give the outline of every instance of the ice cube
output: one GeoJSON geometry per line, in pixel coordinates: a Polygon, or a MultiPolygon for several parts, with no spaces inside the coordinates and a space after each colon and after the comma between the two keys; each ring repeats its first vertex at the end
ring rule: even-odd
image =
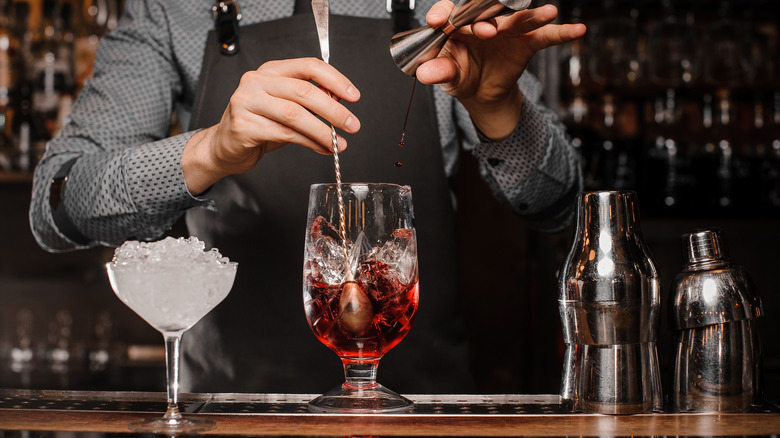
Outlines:
{"type": "Polygon", "coordinates": [[[368,249],[368,243],[362,231],[354,242],[347,242],[347,249],[348,255],[346,259],[343,244],[336,227],[320,216],[314,220],[309,231],[309,240],[307,250],[309,255],[306,267],[314,280],[329,285],[338,285],[346,281],[346,273],[348,269],[353,279],[356,275],[360,254],[368,249]]]}
{"type": "Polygon", "coordinates": [[[397,277],[397,281],[405,285],[415,279],[417,271],[417,263],[416,240],[414,229],[397,229],[393,233],[391,238],[380,248],[375,248],[369,255],[368,259],[376,261],[386,265],[397,277]]]}
{"type": "Polygon", "coordinates": [[[327,221],[324,217],[319,216],[313,220],[312,225],[309,231],[309,241],[315,241],[322,237],[328,237],[339,242],[340,238],[338,229],[327,221]]]}
{"type": "Polygon", "coordinates": [[[329,285],[334,285],[342,283],[345,275],[345,258],[343,248],[338,241],[326,236],[321,236],[310,244],[309,253],[309,267],[311,271],[313,279],[318,282],[329,285]]]}
{"type": "Polygon", "coordinates": [[[324,284],[331,285],[341,284],[344,280],[346,263],[344,250],[336,228],[321,216],[319,216],[313,222],[309,232],[309,240],[307,243],[307,250],[308,256],[306,267],[314,281],[324,284]]]}
{"type": "Polygon", "coordinates": [[[375,302],[381,307],[392,297],[402,292],[405,288],[406,283],[402,280],[400,275],[388,265],[375,259],[369,259],[360,264],[357,281],[371,300],[375,302]]]}

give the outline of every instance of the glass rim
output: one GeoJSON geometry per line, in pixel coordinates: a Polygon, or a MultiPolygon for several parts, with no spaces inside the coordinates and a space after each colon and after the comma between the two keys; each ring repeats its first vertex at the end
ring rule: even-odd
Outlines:
{"type": "MultiPolygon", "coordinates": [[[[381,186],[403,188],[408,189],[412,188],[408,185],[404,184],[392,183],[361,182],[343,182],[339,185],[348,187],[355,186],[374,186],[378,187],[381,186]]],[[[333,182],[329,183],[317,183],[311,184],[311,189],[322,187],[332,187],[334,188],[340,183],[333,182]]]]}
{"type": "MultiPolygon", "coordinates": [[[[210,262],[186,263],[175,265],[169,265],[157,263],[158,262],[150,263],[140,262],[128,264],[124,263],[118,263],[112,260],[113,261],[106,262],[104,266],[108,269],[114,270],[119,269],[133,269],[138,270],[151,268],[162,268],[158,270],[171,269],[177,269],[186,268],[188,269],[205,267],[211,269],[237,269],[238,262],[232,260],[224,263],[215,264],[210,262]]],[[[151,272],[149,269],[145,272],[151,272]]]]}

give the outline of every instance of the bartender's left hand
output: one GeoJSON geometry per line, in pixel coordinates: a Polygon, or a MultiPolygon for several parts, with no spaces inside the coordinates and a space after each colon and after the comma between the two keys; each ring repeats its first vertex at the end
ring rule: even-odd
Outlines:
{"type": "MultiPolygon", "coordinates": [[[[463,27],[453,34],[438,57],[423,64],[418,69],[416,75],[421,82],[431,84],[440,84],[445,91],[459,100],[469,112],[477,128],[491,139],[500,140],[510,136],[519,121],[522,109],[523,97],[517,82],[535,53],[548,47],[569,42],[585,35],[586,27],[581,24],[550,24],[557,17],[557,8],[551,4],[536,8],[519,11],[513,14],[463,27]]],[[[437,28],[445,23],[454,7],[450,0],[441,0],[430,9],[426,17],[428,24],[437,28]]]]}

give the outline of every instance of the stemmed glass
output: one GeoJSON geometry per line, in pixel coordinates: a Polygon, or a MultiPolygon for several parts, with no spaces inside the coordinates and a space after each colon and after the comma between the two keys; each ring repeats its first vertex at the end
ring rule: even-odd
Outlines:
{"type": "Polygon", "coordinates": [[[377,383],[377,369],[381,357],[401,341],[409,331],[417,309],[419,295],[416,235],[414,224],[411,190],[408,186],[389,184],[360,183],[339,185],[335,184],[314,184],[310,190],[304,260],[303,295],[306,318],[315,336],[340,357],[344,366],[345,383],[309,402],[309,410],[313,412],[368,413],[405,411],[414,407],[411,401],[377,383]],[[339,208],[339,194],[343,202],[343,209],[339,208]]]}
{"type": "Polygon", "coordinates": [[[163,417],[137,421],[129,424],[129,428],[136,431],[163,434],[199,432],[215,428],[217,423],[209,419],[182,415],[178,408],[180,341],[183,334],[225,298],[231,289],[238,265],[221,256],[216,249],[203,251],[205,244],[194,237],[174,239],[169,237],[161,241],[149,243],[129,241],[116,250],[113,260],[106,264],[109,279],[114,292],[123,302],[152,326],[164,335],[166,350],[167,392],[167,410],[163,417]]]}

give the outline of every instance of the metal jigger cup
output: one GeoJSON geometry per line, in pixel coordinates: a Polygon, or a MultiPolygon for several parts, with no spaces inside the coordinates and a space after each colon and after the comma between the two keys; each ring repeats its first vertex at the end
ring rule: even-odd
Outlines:
{"type": "Polygon", "coordinates": [[[530,6],[532,0],[460,0],[443,26],[435,28],[429,26],[425,26],[396,34],[391,40],[390,47],[391,56],[398,67],[409,76],[414,76],[418,67],[423,63],[438,56],[451,34],[463,26],[477,22],[489,20],[500,15],[508,15],[521,10],[526,9],[530,6]]]}

